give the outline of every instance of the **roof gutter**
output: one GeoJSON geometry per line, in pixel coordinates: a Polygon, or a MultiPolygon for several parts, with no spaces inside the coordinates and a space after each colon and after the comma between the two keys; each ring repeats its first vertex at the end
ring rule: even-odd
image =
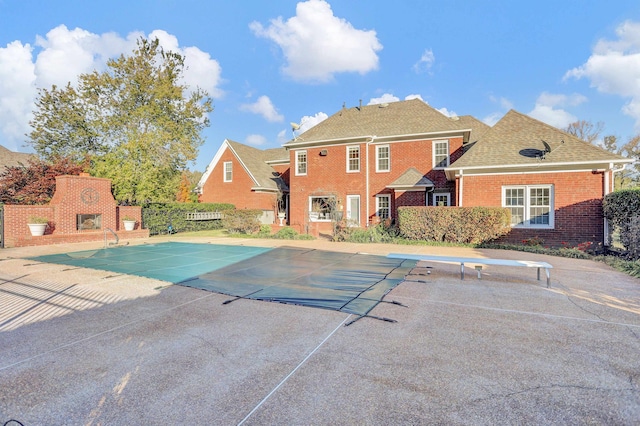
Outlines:
{"type": "Polygon", "coordinates": [[[357,136],[346,138],[327,139],[308,141],[301,141],[298,137],[298,141],[288,142],[282,146],[286,148],[290,148],[314,145],[323,144],[352,143],[363,142],[369,144],[373,143],[373,138],[379,143],[391,140],[405,139],[410,140],[426,139],[432,137],[440,137],[453,134],[462,134],[471,132],[471,129],[456,129],[454,130],[422,133],[398,135],[379,136],[357,136]]]}

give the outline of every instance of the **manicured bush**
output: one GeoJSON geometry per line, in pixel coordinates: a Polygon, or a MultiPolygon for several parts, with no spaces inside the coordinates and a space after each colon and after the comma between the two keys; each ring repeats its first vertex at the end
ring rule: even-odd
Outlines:
{"type": "Polygon", "coordinates": [[[603,213],[605,217],[613,226],[618,228],[620,232],[620,241],[627,251],[628,257],[632,259],[640,259],[640,189],[633,189],[629,190],[622,190],[611,193],[605,196],[603,200],[603,213]]]}
{"type": "Polygon", "coordinates": [[[142,211],[143,227],[150,229],[150,235],[154,235],[181,232],[191,232],[195,231],[221,229],[222,223],[221,219],[203,220],[187,220],[187,213],[208,212],[221,212],[231,210],[235,208],[232,204],[222,203],[153,203],[143,206],[142,211]]]}
{"type": "Polygon", "coordinates": [[[237,233],[250,234],[257,233],[260,229],[260,223],[259,218],[262,214],[262,210],[250,209],[243,209],[241,210],[227,210],[223,212],[222,227],[226,229],[230,233],[237,233]]]}
{"type": "Polygon", "coordinates": [[[271,238],[278,239],[297,240],[301,240],[314,239],[312,235],[300,234],[294,229],[290,227],[284,227],[276,233],[271,236],[271,238]]]}
{"type": "Polygon", "coordinates": [[[428,240],[442,242],[476,244],[492,240],[507,234],[510,230],[510,211],[504,208],[484,207],[398,207],[398,220],[400,234],[406,238],[417,240],[428,240]]]}

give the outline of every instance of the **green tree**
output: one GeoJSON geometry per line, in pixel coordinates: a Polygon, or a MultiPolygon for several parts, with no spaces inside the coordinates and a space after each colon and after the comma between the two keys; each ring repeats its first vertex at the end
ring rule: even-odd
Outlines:
{"type": "Polygon", "coordinates": [[[91,175],[112,179],[114,197],[121,203],[132,204],[173,201],[179,189],[181,174],[197,157],[198,151],[204,140],[200,132],[210,124],[207,115],[213,110],[211,100],[206,92],[198,88],[192,90],[183,84],[184,58],[176,53],[164,51],[156,38],[150,41],[141,37],[133,54],[109,60],[106,71],[80,75],[75,88],[69,84],[63,90],[54,86],[49,90],[40,90],[28,140],[40,156],[47,159],[63,155],[78,161],[89,158],[91,162],[91,175]]]}

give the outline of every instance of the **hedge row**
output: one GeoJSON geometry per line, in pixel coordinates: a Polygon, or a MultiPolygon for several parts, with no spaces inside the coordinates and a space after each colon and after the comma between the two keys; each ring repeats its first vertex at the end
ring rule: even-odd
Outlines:
{"type": "Polygon", "coordinates": [[[401,235],[408,239],[458,243],[468,243],[475,244],[493,240],[508,233],[510,229],[510,222],[511,218],[509,209],[491,207],[398,207],[398,224],[401,235]]]}
{"type": "Polygon", "coordinates": [[[142,211],[143,226],[149,229],[151,235],[165,234],[179,232],[187,232],[218,229],[222,228],[222,220],[186,220],[186,213],[207,212],[221,212],[234,209],[235,205],[224,203],[154,203],[143,206],[142,211]]]}
{"type": "Polygon", "coordinates": [[[603,200],[603,212],[605,217],[612,224],[620,230],[620,240],[627,251],[628,256],[633,259],[640,259],[640,189],[630,189],[617,191],[606,195],[603,200]]]}

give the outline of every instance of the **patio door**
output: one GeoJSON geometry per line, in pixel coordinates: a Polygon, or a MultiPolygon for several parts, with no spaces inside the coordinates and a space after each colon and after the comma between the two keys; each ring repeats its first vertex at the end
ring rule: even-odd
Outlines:
{"type": "Polygon", "coordinates": [[[360,195],[347,195],[346,200],[347,207],[346,216],[348,226],[360,226],[360,195]]]}

